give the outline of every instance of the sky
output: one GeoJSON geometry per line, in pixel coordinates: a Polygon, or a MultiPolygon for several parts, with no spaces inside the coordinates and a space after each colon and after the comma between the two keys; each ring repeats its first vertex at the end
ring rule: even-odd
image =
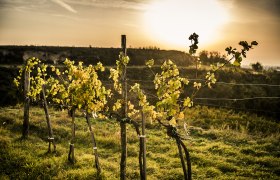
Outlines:
{"type": "Polygon", "coordinates": [[[248,53],[248,58],[242,62],[246,64],[254,63],[258,61],[265,65],[275,65],[280,66],[280,0],[0,0],[0,45],[36,45],[69,46],[116,47],[120,47],[120,38],[122,34],[126,34],[128,47],[142,47],[155,46],[161,49],[187,51],[190,44],[188,38],[191,33],[196,32],[199,36],[199,51],[205,50],[210,51],[218,51],[225,55],[224,48],[231,46],[239,48],[238,42],[242,40],[251,41],[256,40],[260,45],[248,53]]]}

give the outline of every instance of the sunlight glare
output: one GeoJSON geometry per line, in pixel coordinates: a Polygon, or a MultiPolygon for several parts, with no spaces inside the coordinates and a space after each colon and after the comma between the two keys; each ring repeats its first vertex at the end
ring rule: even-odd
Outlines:
{"type": "Polygon", "coordinates": [[[218,29],[222,27],[228,20],[228,14],[225,8],[216,0],[197,0],[193,1],[189,0],[156,0],[149,4],[146,12],[144,18],[146,28],[151,38],[157,38],[164,42],[163,44],[167,44],[173,46],[177,48],[185,48],[188,40],[187,39],[191,33],[196,32],[199,36],[199,41],[203,45],[208,45],[211,41],[215,41],[217,37],[217,33],[218,29]]]}

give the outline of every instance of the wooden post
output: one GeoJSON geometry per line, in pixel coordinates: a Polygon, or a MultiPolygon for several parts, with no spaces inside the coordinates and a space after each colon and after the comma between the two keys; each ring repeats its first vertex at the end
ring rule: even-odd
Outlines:
{"type": "MultiPolygon", "coordinates": [[[[120,171],[120,178],[121,180],[125,180],[126,178],[126,171],[127,153],[127,142],[126,127],[126,123],[122,121],[120,122],[121,132],[121,152],[120,171]]],[[[127,116],[127,91],[126,72],[126,67],[124,67],[124,71],[121,78],[122,78],[122,95],[123,103],[122,118],[126,118],[127,116]]],[[[126,35],[121,35],[121,43],[123,56],[126,56],[126,35]]]]}
{"type": "Polygon", "coordinates": [[[56,151],[56,146],[53,135],[53,131],[52,129],[50,117],[47,103],[45,92],[45,85],[42,85],[42,89],[43,101],[43,105],[44,109],[47,122],[48,132],[48,139],[49,145],[48,152],[51,152],[51,143],[53,144],[54,152],[56,151]]]}
{"type": "Polygon", "coordinates": [[[127,53],[126,42],[126,35],[121,35],[121,43],[122,51],[124,55],[125,57],[127,53]]]}
{"type": "Polygon", "coordinates": [[[140,140],[142,141],[143,147],[143,177],[141,179],[145,180],[147,179],[146,168],[146,141],[145,128],[146,120],[142,109],[141,113],[142,119],[142,138],[140,140]]]}
{"type": "Polygon", "coordinates": [[[195,77],[197,80],[198,76],[198,60],[196,58],[196,77],[195,77]]]}
{"type": "Polygon", "coordinates": [[[86,119],[89,129],[91,135],[91,139],[93,144],[93,148],[95,159],[95,166],[97,170],[97,175],[100,176],[101,174],[101,168],[100,166],[98,154],[96,142],[93,130],[92,129],[90,119],[88,112],[86,112],[86,119]]]}
{"type": "Polygon", "coordinates": [[[28,95],[28,94],[30,90],[30,71],[25,68],[24,73],[24,115],[23,126],[22,137],[24,138],[28,138],[29,132],[29,113],[30,99],[28,95]]]}
{"type": "Polygon", "coordinates": [[[73,165],[75,162],[74,148],[75,134],[75,108],[73,108],[71,109],[72,125],[72,131],[71,135],[72,135],[70,143],[68,158],[68,159],[73,165]]]}

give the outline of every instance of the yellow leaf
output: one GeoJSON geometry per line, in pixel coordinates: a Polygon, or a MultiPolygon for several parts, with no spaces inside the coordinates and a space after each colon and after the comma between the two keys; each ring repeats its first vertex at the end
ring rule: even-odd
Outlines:
{"type": "Polygon", "coordinates": [[[154,60],[152,58],[150,61],[149,59],[146,63],[146,64],[150,69],[154,64],[154,60]]]}
{"type": "Polygon", "coordinates": [[[182,119],[180,120],[184,119],[184,113],[182,112],[180,112],[178,116],[178,119],[182,119]]]}
{"type": "Polygon", "coordinates": [[[194,87],[198,89],[202,88],[201,87],[201,83],[194,82],[194,87]]]}
{"type": "Polygon", "coordinates": [[[173,117],[169,122],[170,125],[174,127],[175,127],[177,123],[176,124],[176,119],[173,117]]]}
{"type": "Polygon", "coordinates": [[[189,97],[187,97],[184,101],[183,105],[186,107],[192,107],[193,103],[189,97]]]}

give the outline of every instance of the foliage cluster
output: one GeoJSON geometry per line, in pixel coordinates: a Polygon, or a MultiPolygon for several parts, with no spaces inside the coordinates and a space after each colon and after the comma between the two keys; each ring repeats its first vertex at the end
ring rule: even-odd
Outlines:
{"type": "Polygon", "coordinates": [[[257,62],[252,64],[251,65],[253,70],[256,71],[262,71],[263,69],[263,65],[262,67],[261,63],[257,62]]]}

